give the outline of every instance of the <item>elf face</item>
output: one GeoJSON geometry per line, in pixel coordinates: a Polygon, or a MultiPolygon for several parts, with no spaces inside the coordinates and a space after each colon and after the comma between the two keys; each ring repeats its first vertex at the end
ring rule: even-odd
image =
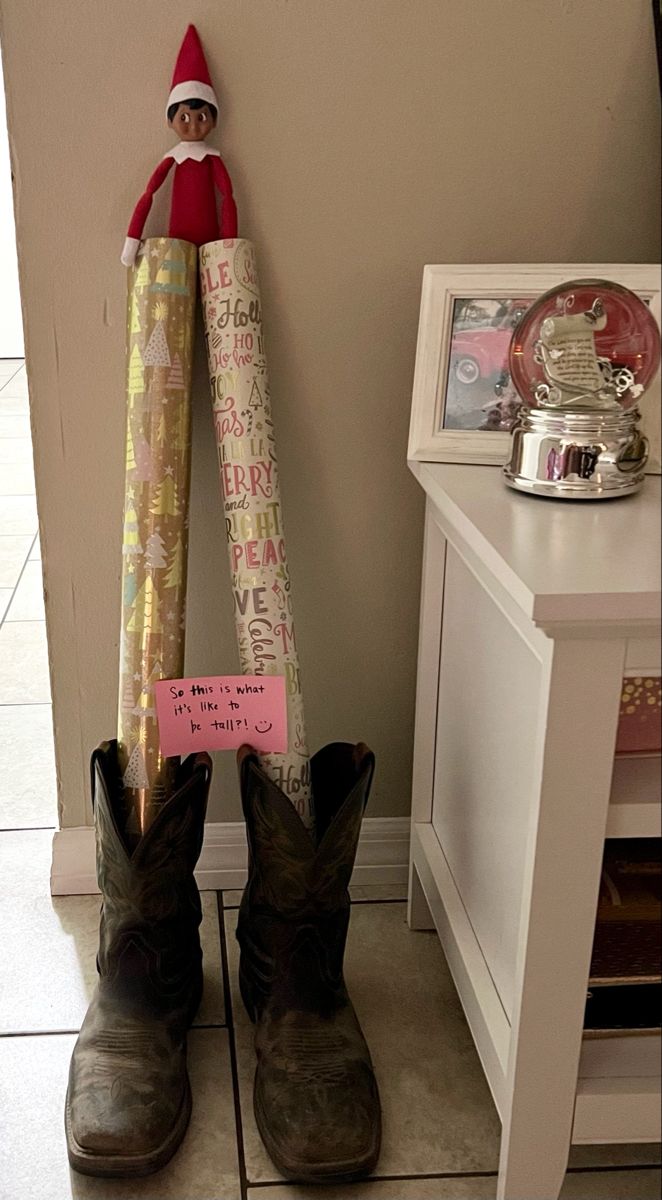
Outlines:
{"type": "Polygon", "coordinates": [[[185,103],[181,103],[170,124],[182,141],[203,141],[215,126],[216,122],[208,106],[204,105],[200,108],[191,108],[185,103]]]}

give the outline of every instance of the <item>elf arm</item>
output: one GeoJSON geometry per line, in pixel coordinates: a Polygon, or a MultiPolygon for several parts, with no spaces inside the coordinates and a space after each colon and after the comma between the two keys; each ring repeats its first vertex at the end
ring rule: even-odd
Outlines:
{"type": "Polygon", "coordinates": [[[233,195],[232,186],[229,174],[220,157],[215,155],[211,159],[215,183],[220,193],[222,201],[220,228],[221,239],[237,237],[237,210],[233,195]]]}
{"type": "Polygon", "coordinates": [[[164,182],[174,162],[173,158],[168,156],[161,161],[153,173],[148,182],[144,193],[140,198],[136,206],[131,219],[121,258],[122,263],[126,266],[133,266],[141,240],[144,226],[152,204],[154,194],[164,182]]]}

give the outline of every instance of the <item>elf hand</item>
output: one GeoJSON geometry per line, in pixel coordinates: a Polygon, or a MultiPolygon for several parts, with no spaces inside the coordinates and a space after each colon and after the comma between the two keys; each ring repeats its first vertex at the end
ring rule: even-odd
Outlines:
{"type": "Polygon", "coordinates": [[[121,256],[121,263],[127,267],[134,266],[136,257],[141,244],[140,239],[129,237],[125,239],[124,247],[121,256]]]}

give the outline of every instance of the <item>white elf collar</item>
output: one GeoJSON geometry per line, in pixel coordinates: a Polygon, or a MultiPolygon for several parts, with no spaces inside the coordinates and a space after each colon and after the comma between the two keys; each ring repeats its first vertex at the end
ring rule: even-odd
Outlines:
{"type": "Polygon", "coordinates": [[[220,157],[220,151],[207,145],[205,141],[195,142],[180,141],[174,148],[164,155],[164,158],[172,158],[178,165],[189,159],[202,162],[204,158],[209,155],[220,157]]]}

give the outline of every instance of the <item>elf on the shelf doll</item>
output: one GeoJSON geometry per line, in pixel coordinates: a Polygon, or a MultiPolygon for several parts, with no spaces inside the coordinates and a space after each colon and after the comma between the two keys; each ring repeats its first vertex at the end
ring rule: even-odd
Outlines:
{"type": "Polygon", "coordinates": [[[176,62],[167,108],[168,123],[180,137],[180,141],[162,160],[151,177],[133,213],[121,258],[126,267],[134,264],[154,195],[175,166],[168,236],[200,245],[220,239],[237,237],[237,216],[230,177],[218,151],[204,142],[217,123],[218,104],[196,27],[189,25],[176,62]],[[221,196],[221,210],[219,218],[216,188],[221,196]]]}

